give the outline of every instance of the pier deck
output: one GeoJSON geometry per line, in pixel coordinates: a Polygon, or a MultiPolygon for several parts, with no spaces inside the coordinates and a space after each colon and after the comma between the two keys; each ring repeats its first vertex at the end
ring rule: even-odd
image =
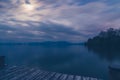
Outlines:
{"type": "Polygon", "coordinates": [[[34,68],[22,67],[18,67],[14,66],[12,67],[8,67],[0,70],[0,80],[101,80],[103,79],[99,79],[90,77],[79,76],[75,75],[70,75],[59,73],[54,72],[50,72],[42,70],[41,70],[38,68],[34,68]]]}

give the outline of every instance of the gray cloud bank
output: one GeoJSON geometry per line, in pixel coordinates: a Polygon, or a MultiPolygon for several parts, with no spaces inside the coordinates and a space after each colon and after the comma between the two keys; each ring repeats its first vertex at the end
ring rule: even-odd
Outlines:
{"type": "Polygon", "coordinates": [[[120,1],[118,0],[89,0],[91,1],[85,0],[0,0],[0,40],[3,41],[51,41],[62,41],[81,42],[85,41],[90,37],[92,37],[99,33],[101,30],[105,30],[111,27],[116,28],[120,28],[120,1]]]}

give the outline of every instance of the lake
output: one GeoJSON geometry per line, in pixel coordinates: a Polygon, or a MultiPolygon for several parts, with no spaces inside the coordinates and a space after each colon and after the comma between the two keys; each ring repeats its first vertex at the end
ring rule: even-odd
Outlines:
{"type": "Polygon", "coordinates": [[[103,51],[104,52],[97,50],[92,50],[88,48],[83,45],[79,45],[65,46],[51,46],[33,45],[0,45],[0,56],[2,55],[6,56],[6,64],[10,66],[16,65],[20,66],[22,65],[32,67],[38,67],[44,70],[59,72],[68,74],[79,75],[93,77],[101,78],[105,80],[108,80],[109,74],[109,70],[108,68],[109,64],[113,63],[114,62],[120,62],[120,56],[118,53],[120,52],[115,52],[111,50],[103,51]]]}

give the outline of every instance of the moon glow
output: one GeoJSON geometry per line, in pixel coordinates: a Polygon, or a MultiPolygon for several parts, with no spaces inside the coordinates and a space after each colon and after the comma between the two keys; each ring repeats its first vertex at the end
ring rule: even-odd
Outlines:
{"type": "Polygon", "coordinates": [[[30,11],[34,10],[34,6],[31,4],[23,4],[22,6],[25,11],[30,11]]]}

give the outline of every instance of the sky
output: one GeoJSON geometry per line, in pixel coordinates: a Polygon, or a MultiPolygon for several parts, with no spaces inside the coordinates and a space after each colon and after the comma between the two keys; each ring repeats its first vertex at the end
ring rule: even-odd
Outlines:
{"type": "Polygon", "coordinates": [[[97,35],[100,31],[105,30],[109,28],[120,28],[120,0],[0,0],[0,42],[7,41],[11,41],[16,42],[14,41],[23,42],[32,42],[51,41],[60,41],[79,42],[83,42],[87,41],[87,39],[97,35]]]}

